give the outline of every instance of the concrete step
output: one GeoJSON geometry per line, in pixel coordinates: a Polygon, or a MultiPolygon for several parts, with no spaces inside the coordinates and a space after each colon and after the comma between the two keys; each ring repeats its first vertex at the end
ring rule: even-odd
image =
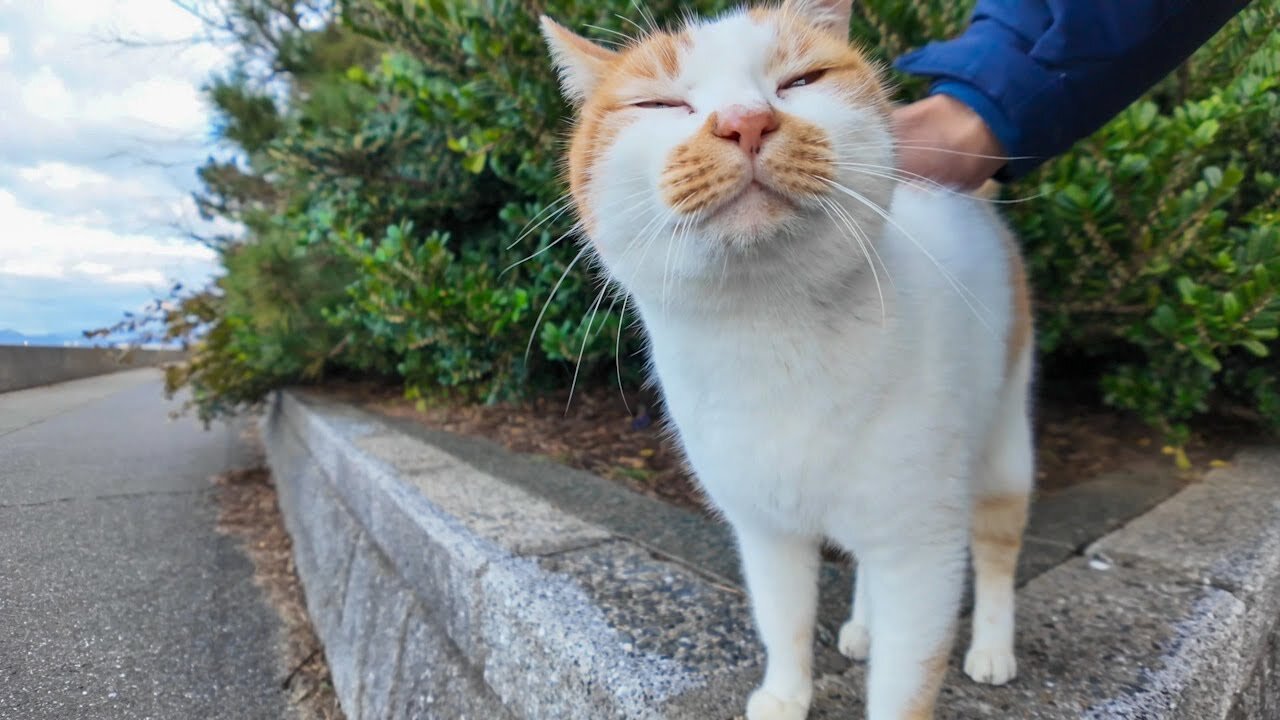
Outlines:
{"type": "MultiPolygon", "coordinates": [[[[632,493],[617,484],[544,460],[514,455],[486,441],[435,432],[407,420],[376,416],[311,393],[280,394],[265,424],[265,433],[314,622],[325,644],[347,714],[357,717],[734,718],[760,674],[760,659],[728,529],[704,516],[632,493]]],[[[1190,489],[1159,476],[1115,475],[1098,478],[1037,499],[1019,574],[1020,677],[1008,687],[975,686],[952,663],[938,717],[1258,718],[1280,692],[1272,672],[1280,570],[1280,451],[1259,448],[1190,489]],[[1211,512],[1222,521],[1201,523],[1191,543],[1169,544],[1188,522],[1179,512],[1204,518],[1209,497],[1223,499],[1211,512]]],[[[834,634],[848,612],[851,568],[832,562],[824,567],[817,669],[819,691],[811,717],[860,717],[863,669],[834,652],[834,634]]]]}

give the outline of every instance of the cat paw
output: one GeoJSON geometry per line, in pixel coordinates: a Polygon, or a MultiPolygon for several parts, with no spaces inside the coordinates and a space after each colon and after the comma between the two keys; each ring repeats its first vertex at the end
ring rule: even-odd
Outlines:
{"type": "Polygon", "coordinates": [[[747,705],[746,720],[804,720],[808,713],[808,704],[780,699],[762,688],[756,690],[751,696],[747,705]]]}
{"type": "Polygon", "coordinates": [[[979,683],[995,685],[1002,685],[1013,679],[1017,673],[1017,665],[1015,657],[1011,650],[976,648],[970,648],[965,657],[964,671],[971,679],[979,683]]]}
{"type": "Polygon", "coordinates": [[[870,641],[869,631],[866,626],[847,621],[840,629],[838,640],[838,649],[847,658],[858,661],[864,661],[869,657],[870,641]]]}

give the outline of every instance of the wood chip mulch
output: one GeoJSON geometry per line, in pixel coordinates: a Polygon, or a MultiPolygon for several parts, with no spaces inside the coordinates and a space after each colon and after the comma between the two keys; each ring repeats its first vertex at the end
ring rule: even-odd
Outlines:
{"type": "Polygon", "coordinates": [[[417,406],[396,396],[383,395],[365,402],[367,408],[392,416],[410,418],[434,429],[490,439],[514,452],[538,455],[624,484],[634,490],[686,508],[703,509],[701,493],[686,470],[682,456],[671,441],[655,408],[632,396],[626,404],[616,389],[577,390],[570,404],[566,393],[539,397],[522,404],[475,405],[469,404],[417,406]]]}
{"type": "Polygon", "coordinates": [[[214,477],[219,505],[218,530],[239,540],[254,566],[256,583],[263,589],[284,623],[283,652],[283,669],[277,681],[288,697],[289,717],[299,720],[346,720],[339,705],[321,643],[316,636],[307,612],[301,585],[295,569],[291,540],[284,527],[277,503],[277,494],[268,469],[260,464],[254,467],[234,471],[214,477]]]}
{"type": "MultiPolygon", "coordinates": [[[[416,404],[381,386],[347,384],[334,391],[345,399],[388,415],[412,419],[434,429],[486,438],[516,452],[538,455],[621,482],[634,490],[684,507],[703,510],[702,496],[667,431],[658,409],[630,399],[630,413],[616,388],[578,389],[566,411],[567,393],[549,394],[521,404],[416,404]]],[[[1175,467],[1172,449],[1163,445],[1159,434],[1137,418],[1095,404],[1044,399],[1036,407],[1037,487],[1042,491],[1053,491],[1112,472],[1176,474],[1189,482],[1230,458],[1245,436],[1224,431],[1198,433],[1186,449],[1192,467],[1182,470],[1175,467]]]]}

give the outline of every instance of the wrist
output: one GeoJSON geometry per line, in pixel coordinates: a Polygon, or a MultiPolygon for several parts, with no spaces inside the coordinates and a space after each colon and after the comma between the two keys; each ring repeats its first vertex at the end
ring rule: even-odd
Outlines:
{"type": "Polygon", "coordinates": [[[954,106],[957,127],[961,134],[961,144],[977,155],[983,155],[994,160],[1004,158],[1005,154],[1003,146],[982,117],[971,108],[960,101],[945,95],[936,96],[944,99],[954,106]]]}
{"type": "Polygon", "coordinates": [[[989,165],[993,175],[1008,163],[1008,155],[1017,145],[1017,132],[1000,109],[978,90],[966,84],[953,81],[942,81],[932,86],[928,100],[936,100],[948,115],[957,134],[955,139],[958,144],[963,144],[967,151],[976,155],[989,156],[983,166],[989,165]]]}

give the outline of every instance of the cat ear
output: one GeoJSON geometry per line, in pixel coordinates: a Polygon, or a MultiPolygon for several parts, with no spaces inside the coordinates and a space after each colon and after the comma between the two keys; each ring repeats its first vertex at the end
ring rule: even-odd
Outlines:
{"type": "Polygon", "coordinates": [[[581,105],[599,83],[607,67],[616,56],[615,52],[600,46],[572,32],[544,15],[541,19],[542,32],[549,47],[553,63],[559,76],[563,93],[575,105],[581,105]]]}
{"type": "Polygon", "coordinates": [[[785,0],[784,11],[815,25],[838,36],[843,40],[848,40],[852,9],[852,0],[785,0]]]}

